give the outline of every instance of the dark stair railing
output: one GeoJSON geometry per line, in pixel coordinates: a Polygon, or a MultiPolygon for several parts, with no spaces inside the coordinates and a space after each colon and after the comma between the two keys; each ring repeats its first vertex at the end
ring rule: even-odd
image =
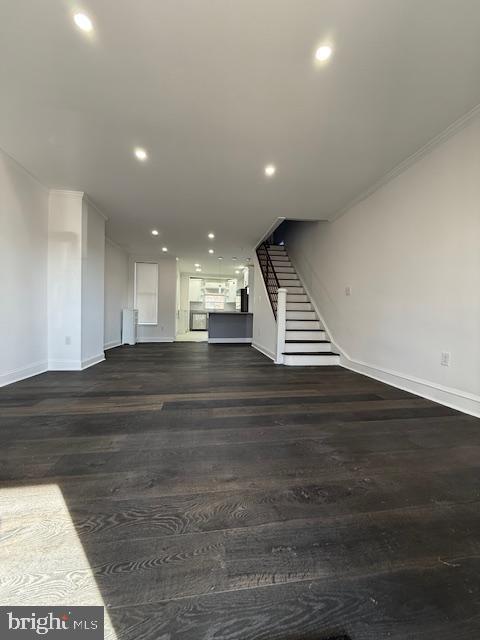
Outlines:
{"type": "Polygon", "coordinates": [[[278,292],[279,286],[279,282],[272,263],[268,250],[268,244],[265,242],[259,246],[256,251],[259,264],[261,269],[271,305],[275,318],[277,318],[278,292]]]}

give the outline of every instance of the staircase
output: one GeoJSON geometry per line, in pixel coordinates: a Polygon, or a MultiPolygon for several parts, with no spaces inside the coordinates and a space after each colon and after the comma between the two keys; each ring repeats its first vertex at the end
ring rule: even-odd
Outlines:
{"type": "MultiPolygon", "coordinates": [[[[339,355],[331,351],[332,347],[306,292],[291,262],[284,246],[276,245],[263,245],[263,252],[269,257],[265,257],[260,261],[265,278],[265,271],[262,264],[267,260],[269,268],[274,271],[274,278],[278,288],[283,288],[287,290],[285,344],[283,354],[283,364],[293,366],[313,366],[336,365],[340,363],[339,355]]],[[[276,299],[274,293],[272,300],[271,285],[267,288],[276,316],[276,299]]]]}

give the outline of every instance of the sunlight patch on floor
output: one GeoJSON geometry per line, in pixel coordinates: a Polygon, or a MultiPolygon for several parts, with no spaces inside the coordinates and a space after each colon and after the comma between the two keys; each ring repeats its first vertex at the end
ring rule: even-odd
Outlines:
{"type": "Polygon", "coordinates": [[[0,577],[0,601],[1,605],[62,606],[96,605],[104,607],[105,625],[105,639],[113,640],[117,638],[108,614],[106,605],[98,588],[82,544],[77,534],[59,486],[51,484],[0,489],[0,565],[2,569],[0,577]]]}

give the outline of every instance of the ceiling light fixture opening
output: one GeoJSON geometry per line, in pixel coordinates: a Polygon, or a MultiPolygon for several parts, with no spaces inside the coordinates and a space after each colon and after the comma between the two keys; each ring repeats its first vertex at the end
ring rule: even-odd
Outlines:
{"type": "Polygon", "coordinates": [[[134,153],[137,159],[141,161],[145,161],[148,157],[148,155],[145,149],[138,147],[134,149],[134,153]]]}
{"type": "Polygon", "coordinates": [[[168,248],[166,247],[162,247],[162,252],[167,252],[168,250],[168,248]]]}
{"type": "Polygon", "coordinates": [[[208,232],[208,238],[210,239],[214,239],[215,237],[214,233],[210,232],[209,234],[208,232]]]}
{"type": "Polygon", "coordinates": [[[316,51],[315,56],[316,60],[320,62],[324,62],[328,60],[331,56],[333,51],[331,47],[327,45],[321,45],[316,51]]]}
{"type": "Polygon", "coordinates": [[[213,249],[209,249],[208,252],[210,254],[214,254],[214,250],[213,249]]]}
{"type": "Polygon", "coordinates": [[[157,229],[153,229],[152,228],[151,233],[153,236],[157,236],[159,235],[159,231],[157,229]]]}
{"type": "Polygon", "coordinates": [[[276,172],[276,168],[274,165],[270,164],[266,166],[264,170],[266,176],[268,177],[272,177],[276,172]]]}
{"type": "Polygon", "coordinates": [[[91,32],[93,29],[93,25],[91,20],[86,14],[80,13],[76,13],[74,16],[74,22],[78,28],[85,32],[91,32]]]}

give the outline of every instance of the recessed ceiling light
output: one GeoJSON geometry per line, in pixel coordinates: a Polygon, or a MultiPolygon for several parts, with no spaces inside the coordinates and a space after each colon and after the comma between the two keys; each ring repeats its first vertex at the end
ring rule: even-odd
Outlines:
{"type": "Polygon", "coordinates": [[[235,270],[235,274],[239,274],[240,273],[239,270],[235,270]]]}
{"type": "Polygon", "coordinates": [[[232,261],[236,261],[237,259],[237,257],[232,257],[232,261]]]}
{"type": "Polygon", "coordinates": [[[332,49],[331,47],[327,45],[323,45],[316,50],[315,57],[317,61],[323,62],[327,60],[331,57],[332,53],[332,49]]]}
{"type": "Polygon", "coordinates": [[[273,165],[267,165],[264,170],[266,176],[271,177],[275,174],[276,170],[276,167],[273,165]]]}
{"type": "Polygon", "coordinates": [[[216,259],[221,260],[223,260],[223,258],[224,257],[220,256],[216,259]]]}
{"type": "Polygon", "coordinates": [[[214,233],[210,232],[209,234],[208,232],[208,238],[210,239],[214,239],[215,237],[214,233]]]}
{"type": "Polygon", "coordinates": [[[148,155],[145,149],[138,147],[136,149],[135,147],[134,153],[137,159],[141,161],[145,161],[148,157],[148,155]]]}
{"type": "Polygon", "coordinates": [[[209,249],[208,252],[210,254],[214,254],[214,250],[213,249],[209,249]]]}
{"type": "Polygon", "coordinates": [[[168,250],[168,248],[166,247],[162,247],[162,252],[167,252],[168,250]]]}
{"type": "Polygon", "coordinates": [[[89,32],[93,30],[93,25],[91,19],[86,15],[82,13],[76,13],[74,16],[74,21],[78,28],[85,32],[89,32]]]}
{"type": "Polygon", "coordinates": [[[200,272],[203,270],[200,268],[196,268],[195,270],[196,272],[200,272]]]}
{"type": "Polygon", "coordinates": [[[159,234],[158,230],[157,229],[153,229],[152,231],[151,229],[151,234],[154,236],[158,236],[159,234]]]}
{"type": "Polygon", "coordinates": [[[199,263],[195,263],[194,265],[197,269],[198,268],[201,266],[199,263]]]}

